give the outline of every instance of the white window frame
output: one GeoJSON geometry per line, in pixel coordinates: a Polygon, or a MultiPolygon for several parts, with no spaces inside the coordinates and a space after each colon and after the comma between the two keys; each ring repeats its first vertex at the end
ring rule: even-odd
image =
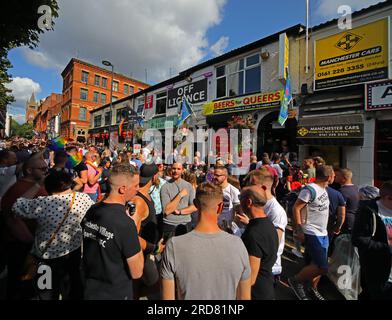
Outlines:
{"type": "Polygon", "coordinates": [[[230,98],[228,90],[229,90],[228,81],[229,77],[233,75],[238,73],[243,72],[243,86],[244,92],[238,95],[250,94],[252,93],[246,93],[246,71],[252,69],[256,68],[258,66],[260,69],[260,87],[258,92],[260,92],[262,88],[262,81],[261,58],[259,52],[253,52],[253,53],[234,59],[223,64],[217,65],[215,68],[215,94],[214,92],[215,99],[221,99],[230,98]],[[225,96],[217,97],[217,84],[218,80],[226,77],[226,89],[225,96]],[[227,74],[227,66],[235,62],[239,62],[240,60],[244,60],[244,68],[229,74],[227,74]],[[254,56],[259,55],[259,62],[250,66],[247,66],[247,59],[254,56]],[[221,67],[225,67],[225,74],[221,76],[217,77],[217,69],[221,67]]]}
{"type": "Polygon", "coordinates": [[[167,91],[162,91],[160,92],[155,94],[155,114],[158,115],[157,110],[157,104],[159,100],[161,100],[165,99],[166,101],[165,108],[165,112],[161,113],[159,113],[159,115],[166,114],[167,110],[167,101],[168,95],[167,91]],[[166,95],[158,98],[158,95],[162,95],[160,94],[164,94],[166,95]]]}

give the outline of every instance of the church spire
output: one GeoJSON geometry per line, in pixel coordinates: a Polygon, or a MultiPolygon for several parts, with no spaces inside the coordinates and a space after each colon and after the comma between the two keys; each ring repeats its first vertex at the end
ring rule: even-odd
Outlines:
{"type": "Polygon", "coordinates": [[[35,104],[36,102],[35,98],[35,94],[33,90],[30,100],[31,105],[32,104],[35,104]]]}

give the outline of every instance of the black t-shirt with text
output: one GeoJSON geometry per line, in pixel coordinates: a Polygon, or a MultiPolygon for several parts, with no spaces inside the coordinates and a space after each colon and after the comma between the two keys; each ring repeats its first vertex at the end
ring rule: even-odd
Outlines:
{"type": "Polygon", "coordinates": [[[271,300],[275,299],[274,288],[274,280],[272,272],[272,268],[277,258],[277,254],[279,243],[277,232],[271,221],[267,218],[261,218],[251,219],[242,237],[242,239],[247,249],[249,255],[260,258],[260,267],[255,284],[252,287],[252,299],[257,300],[271,300]]]}
{"type": "Polygon", "coordinates": [[[82,162],[77,165],[73,168],[79,175],[80,176],[81,171],[87,171],[88,169],[86,164],[84,164],[86,163],[82,161],[82,162]]]}
{"type": "Polygon", "coordinates": [[[101,202],[91,206],[82,222],[83,234],[83,268],[84,276],[86,281],[84,291],[85,299],[99,299],[128,300],[133,299],[132,279],[128,268],[127,259],[135,255],[141,250],[138,238],[137,231],[134,221],[126,215],[125,206],[120,204],[109,204],[101,202]]]}

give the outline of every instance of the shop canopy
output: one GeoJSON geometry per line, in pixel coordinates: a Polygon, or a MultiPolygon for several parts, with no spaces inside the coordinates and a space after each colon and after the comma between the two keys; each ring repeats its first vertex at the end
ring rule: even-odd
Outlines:
{"type": "Polygon", "coordinates": [[[364,125],[363,116],[359,114],[346,114],[348,115],[318,116],[320,117],[312,116],[313,117],[300,118],[297,129],[297,142],[301,145],[309,145],[313,146],[322,145],[349,146],[363,146],[364,134],[364,125]]]}

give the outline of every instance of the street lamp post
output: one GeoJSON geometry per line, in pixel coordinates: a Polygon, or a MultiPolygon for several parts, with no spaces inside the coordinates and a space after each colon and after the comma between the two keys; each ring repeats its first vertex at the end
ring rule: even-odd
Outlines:
{"type": "Polygon", "coordinates": [[[106,60],[104,60],[103,59],[102,64],[106,66],[110,66],[111,68],[112,75],[111,80],[110,99],[110,119],[109,132],[109,136],[108,140],[109,144],[109,148],[112,152],[110,143],[111,141],[111,128],[113,116],[112,107],[112,96],[113,90],[114,72],[114,67],[112,63],[106,60]]]}

